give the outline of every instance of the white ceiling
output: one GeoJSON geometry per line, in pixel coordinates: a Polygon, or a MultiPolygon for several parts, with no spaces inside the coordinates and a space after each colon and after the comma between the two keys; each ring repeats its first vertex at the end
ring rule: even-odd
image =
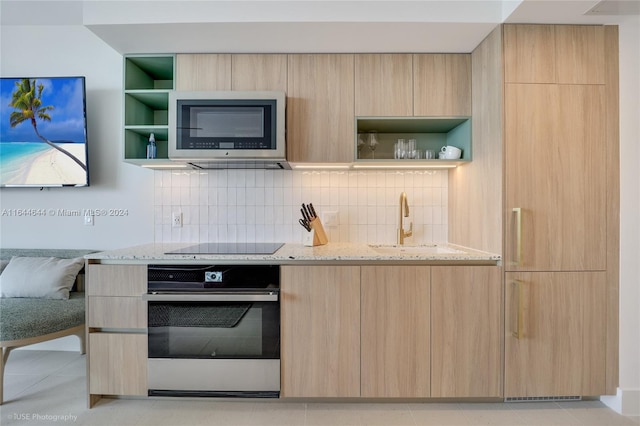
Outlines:
{"type": "Polygon", "coordinates": [[[214,1],[210,0],[156,1],[146,0],[130,1],[108,0],[0,0],[0,24],[5,25],[84,25],[120,53],[233,52],[470,52],[500,23],[616,24],[632,16],[637,19],[640,0],[608,0],[601,2],[594,0],[447,0],[372,1],[366,0],[289,0],[285,1],[255,0],[214,1]],[[593,9],[592,14],[584,14],[593,9]]]}

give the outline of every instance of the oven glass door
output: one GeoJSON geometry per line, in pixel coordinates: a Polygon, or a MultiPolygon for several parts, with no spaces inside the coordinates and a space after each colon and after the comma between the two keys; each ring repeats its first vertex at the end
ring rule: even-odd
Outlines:
{"type": "Polygon", "coordinates": [[[148,303],[148,342],[149,358],[227,359],[280,359],[280,308],[278,302],[268,301],[226,301],[222,302],[204,301],[150,301],[148,303]]]}

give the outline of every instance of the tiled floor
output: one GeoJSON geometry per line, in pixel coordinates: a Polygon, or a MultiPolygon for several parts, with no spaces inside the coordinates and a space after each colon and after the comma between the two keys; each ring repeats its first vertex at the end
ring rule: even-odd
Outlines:
{"type": "Polygon", "coordinates": [[[329,426],[360,425],[409,426],[428,425],[537,425],[586,425],[597,426],[640,425],[640,418],[621,417],[598,401],[590,401],[559,403],[380,403],[312,403],[277,401],[194,399],[103,399],[91,410],[86,408],[85,357],[73,352],[39,351],[23,351],[12,352],[6,367],[5,378],[5,403],[0,408],[0,422],[1,426],[16,425],[159,425],[212,425],[241,426],[258,425],[329,426]]]}

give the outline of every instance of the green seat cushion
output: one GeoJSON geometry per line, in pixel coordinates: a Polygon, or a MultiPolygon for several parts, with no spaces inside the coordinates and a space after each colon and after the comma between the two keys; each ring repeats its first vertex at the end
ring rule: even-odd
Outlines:
{"type": "Polygon", "coordinates": [[[85,292],[71,292],[68,300],[60,300],[29,298],[0,298],[0,341],[20,340],[40,336],[57,332],[81,325],[85,323],[85,292]]]}

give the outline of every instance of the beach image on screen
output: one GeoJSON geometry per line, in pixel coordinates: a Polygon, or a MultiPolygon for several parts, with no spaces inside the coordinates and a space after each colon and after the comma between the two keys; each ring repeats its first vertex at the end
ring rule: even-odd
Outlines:
{"type": "Polygon", "coordinates": [[[88,186],[85,96],[84,77],[18,78],[3,78],[0,82],[0,186],[88,186]]]}

